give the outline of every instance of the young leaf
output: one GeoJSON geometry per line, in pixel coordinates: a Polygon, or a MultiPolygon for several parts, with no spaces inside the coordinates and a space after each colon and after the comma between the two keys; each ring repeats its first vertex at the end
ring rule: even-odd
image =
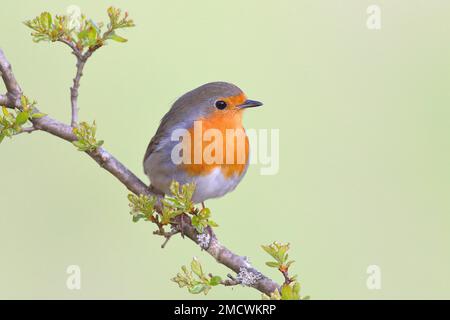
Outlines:
{"type": "Polygon", "coordinates": [[[128,40],[118,35],[114,32],[111,32],[106,38],[106,39],[110,39],[115,41],[118,42],[123,43],[128,41],[128,40]]]}
{"type": "Polygon", "coordinates": [[[17,115],[15,123],[19,126],[23,125],[24,124],[28,121],[29,115],[29,113],[24,111],[22,111],[17,115]]]}
{"type": "Polygon", "coordinates": [[[205,285],[201,283],[198,284],[193,286],[194,287],[188,288],[188,289],[190,293],[194,294],[198,294],[205,290],[205,285]]]}
{"type": "Polygon", "coordinates": [[[266,262],[266,265],[273,268],[277,268],[279,267],[279,263],[278,262],[268,261],[270,262],[266,262]]]}
{"type": "Polygon", "coordinates": [[[31,115],[32,119],[39,119],[48,115],[44,113],[35,113],[31,115]]]}
{"type": "Polygon", "coordinates": [[[220,276],[214,276],[210,279],[209,283],[211,286],[215,286],[220,284],[222,280],[220,276]]]}
{"type": "Polygon", "coordinates": [[[202,277],[203,275],[202,267],[201,266],[200,262],[195,258],[194,258],[191,263],[191,268],[192,270],[197,276],[202,277]]]}

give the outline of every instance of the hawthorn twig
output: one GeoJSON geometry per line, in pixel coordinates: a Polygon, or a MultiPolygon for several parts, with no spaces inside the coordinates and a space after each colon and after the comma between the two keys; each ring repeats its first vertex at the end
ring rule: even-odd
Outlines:
{"type": "Polygon", "coordinates": [[[77,56],[77,60],[76,67],[77,69],[75,78],[73,80],[73,85],[70,89],[71,95],[71,125],[72,127],[76,127],[78,123],[78,90],[80,86],[80,80],[83,74],[83,69],[85,65],[86,62],[87,61],[77,56]]]}
{"type": "Polygon", "coordinates": [[[22,92],[21,88],[16,80],[12,71],[12,68],[9,62],[4,56],[3,52],[0,47],[0,73],[4,83],[7,91],[6,95],[1,95],[1,104],[9,108],[14,108],[20,106],[20,99],[22,92]]]}
{"type": "Polygon", "coordinates": [[[16,135],[24,133],[28,133],[28,134],[38,130],[38,129],[33,126],[34,127],[29,127],[21,128],[21,131],[17,133],[16,134],[16,135]]]}
{"type": "Polygon", "coordinates": [[[167,243],[168,243],[172,236],[173,236],[181,232],[180,230],[172,230],[168,232],[167,232],[162,229],[152,232],[154,233],[152,234],[159,235],[165,237],[165,240],[161,246],[161,248],[163,248],[164,249],[167,243]]]}
{"type": "Polygon", "coordinates": [[[76,59],[81,59],[82,57],[80,50],[77,47],[73,42],[67,39],[63,38],[60,38],[56,41],[58,41],[65,44],[71,48],[72,49],[72,53],[78,58],[76,59]]]}
{"type": "Polygon", "coordinates": [[[84,68],[87,61],[91,56],[101,45],[97,45],[90,48],[83,54],[82,49],[78,48],[73,42],[64,38],[61,38],[57,40],[63,43],[70,47],[77,60],[76,65],[76,74],[73,80],[73,85],[70,89],[71,95],[71,126],[75,128],[78,124],[78,114],[79,110],[78,105],[78,99],[80,83],[84,68]]]}
{"type": "Polygon", "coordinates": [[[288,269],[279,269],[279,270],[282,274],[284,278],[284,283],[288,285],[293,281],[291,277],[289,276],[288,269]]]}
{"type": "Polygon", "coordinates": [[[228,279],[224,280],[221,281],[221,284],[225,286],[233,286],[241,284],[242,283],[230,274],[227,274],[228,279]]]}
{"type": "MultiPolygon", "coordinates": [[[[215,234],[211,230],[211,238],[209,247],[205,251],[213,257],[218,263],[222,264],[238,274],[242,267],[253,273],[261,275],[255,283],[250,286],[265,294],[269,295],[277,289],[279,289],[279,285],[269,278],[263,275],[251,265],[245,257],[236,254],[220,243],[215,234]]],[[[104,169],[110,173],[120,181],[128,190],[137,195],[145,195],[149,196],[156,195],[133,173],[112,155],[101,147],[93,151],[86,151],[86,153],[104,169]]],[[[2,77],[7,89],[6,100],[4,95],[1,96],[2,103],[9,108],[21,108],[20,101],[22,91],[12,72],[9,62],[0,47],[0,70],[2,77]]],[[[62,139],[71,142],[78,140],[72,131],[72,127],[48,116],[43,117],[31,120],[35,129],[44,131],[62,139]]],[[[180,232],[197,244],[198,242],[197,238],[198,234],[196,230],[191,224],[183,223],[180,227],[180,232]]]]}

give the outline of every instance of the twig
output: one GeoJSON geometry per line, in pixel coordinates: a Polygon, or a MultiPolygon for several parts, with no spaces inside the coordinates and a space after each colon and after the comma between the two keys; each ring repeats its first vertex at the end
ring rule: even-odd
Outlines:
{"type": "Polygon", "coordinates": [[[79,110],[78,105],[78,89],[79,91],[81,77],[83,76],[83,70],[87,61],[91,56],[101,45],[97,45],[90,48],[84,53],[71,41],[67,39],[62,38],[57,40],[63,43],[70,47],[77,60],[76,65],[76,74],[73,80],[73,85],[70,89],[71,95],[71,126],[75,128],[78,124],[78,114],[79,110]]]}
{"type": "Polygon", "coordinates": [[[279,269],[279,270],[282,274],[285,280],[284,283],[288,285],[293,281],[289,275],[288,271],[287,269],[283,270],[285,269],[279,269]]]}
{"type": "Polygon", "coordinates": [[[226,276],[230,279],[222,280],[221,283],[222,285],[227,286],[233,286],[241,284],[241,282],[235,278],[230,274],[229,274],[226,276]]]}
{"type": "Polygon", "coordinates": [[[57,41],[61,42],[65,44],[71,48],[72,50],[72,52],[76,57],[81,59],[82,57],[81,53],[77,46],[71,41],[67,39],[61,38],[60,37],[57,41]]]}
{"type": "MultiPolygon", "coordinates": [[[[86,153],[103,168],[119,180],[128,190],[137,195],[143,194],[148,196],[155,195],[141,180],[112,155],[102,148],[98,148],[97,150],[86,153]]],[[[244,268],[256,274],[260,274],[260,272],[251,266],[246,257],[237,255],[220,243],[215,234],[211,231],[211,238],[209,248],[205,250],[219,263],[224,265],[238,274],[240,269],[244,268]]],[[[62,139],[71,142],[77,140],[76,136],[72,132],[72,127],[56,120],[48,116],[32,120],[33,126],[38,130],[42,130],[62,139]]],[[[22,93],[21,89],[13,75],[8,61],[0,48],[0,70],[4,82],[8,91],[8,95],[14,98],[13,100],[8,99],[8,107],[20,107],[20,97],[22,93]]],[[[279,289],[279,285],[268,277],[262,275],[252,286],[263,293],[270,295],[275,289],[279,289]]],[[[198,243],[196,230],[191,224],[183,223],[180,227],[182,233],[196,243],[198,243]]]]}
{"type": "Polygon", "coordinates": [[[158,235],[165,237],[165,240],[161,246],[162,249],[164,249],[166,245],[171,238],[173,236],[181,232],[179,231],[181,230],[172,230],[169,232],[165,232],[161,227],[160,229],[153,232],[153,234],[158,235]]]}
{"type": "Polygon", "coordinates": [[[9,62],[5,57],[3,52],[0,47],[0,73],[7,90],[6,95],[2,95],[2,102],[6,106],[10,108],[19,107],[20,105],[20,99],[22,92],[21,88],[16,80],[12,71],[12,68],[9,62]]]}
{"type": "Polygon", "coordinates": [[[78,90],[80,86],[80,80],[83,74],[83,70],[86,62],[86,60],[77,56],[77,60],[76,67],[77,69],[75,78],[73,80],[73,85],[70,89],[71,95],[71,125],[72,127],[76,127],[78,123],[78,90]]]}
{"type": "Polygon", "coordinates": [[[24,127],[26,128],[22,128],[20,132],[16,133],[16,135],[24,133],[28,133],[28,134],[38,130],[37,128],[33,127],[24,127]]]}

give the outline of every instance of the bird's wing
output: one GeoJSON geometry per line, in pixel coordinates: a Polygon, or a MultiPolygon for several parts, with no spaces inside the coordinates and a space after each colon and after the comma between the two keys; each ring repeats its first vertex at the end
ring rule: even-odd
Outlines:
{"type": "Polygon", "coordinates": [[[149,144],[145,153],[143,161],[144,165],[144,170],[146,174],[145,162],[148,158],[158,147],[160,140],[161,137],[156,133],[151,140],[149,144]]]}
{"type": "Polygon", "coordinates": [[[178,117],[174,115],[173,106],[163,117],[155,134],[150,141],[145,154],[143,162],[144,162],[144,171],[145,169],[145,163],[149,156],[154,152],[159,149],[164,138],[165,137],[170,134],[174,125],[173,123],[177,121],[178,117]]]}

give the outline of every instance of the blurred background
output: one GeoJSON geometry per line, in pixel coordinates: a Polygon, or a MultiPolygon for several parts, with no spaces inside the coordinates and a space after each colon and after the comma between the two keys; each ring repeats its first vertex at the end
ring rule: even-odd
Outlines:
{"type": "MultiPolygon", "coordinates": [[[[303,293],[315,299],[450,298],[450,201],[449,84],[450,76],[450,2],[434,0],[362,1],[289,0],[167,1],[30,1],[4,1],[0,15],[1,45],[26,95],[38,101],[41,110],[58,119],[69,122],[69,90],[75,71],[75,61],[68,48],[58,43],[33,43],[23,22],[45,11],[63,14],[74,4],[95,21],[107,21],[106,9],[110,4],[129,11],[137,26],[119,33],[130,40],[125,44],[113,43],[95,53],[86,66],[80,89],[80,119],[98,123],[98,137],[105,140],[105,148],[146,181],[141,165],[144,152],[161,118],[178,96],[206,82],[221,80],[236,83],[253,99],[264,101],[264,108],[249,110],[244,117],[246,128],[280,129],[280,169],[277,175],[262,176],[258,166],[252,166],[236,191],[223,198],[206,202],[220,226],[216,232],[225,245],[237,253],[248,255],[255,266],[281,282],[278,271],[263,266],[268,257],[259,246],[276,240],[291,243],[291,257],[296,260],[292,270],[299,275],[303,293]],[[366,8],[373,3],[381,7],[381,30],[368,30],[366,8]],[[366,285],[368,265],[378,265],[381,270],[381,290],[369,290],[366,285]]],[[[229,272],[187,240],[173,238],[163,251],[160,246],[163,240],[152,235],[153,226],[147,223],[132,223],[125,188],[75,147],[47,134],[38,132],[5,140],[0,147],[1,187],[0,200],[0,298],[64,298],[200,299],[168,280],[196,255],[208,272],[225,275],[229,272]],[[81,290],[66,289],[66,267],[79,264],[82,276],[81,290]]],[[[249,288],[214,288],[206,299],[259,299],[259,293],[249,288]]]]}

